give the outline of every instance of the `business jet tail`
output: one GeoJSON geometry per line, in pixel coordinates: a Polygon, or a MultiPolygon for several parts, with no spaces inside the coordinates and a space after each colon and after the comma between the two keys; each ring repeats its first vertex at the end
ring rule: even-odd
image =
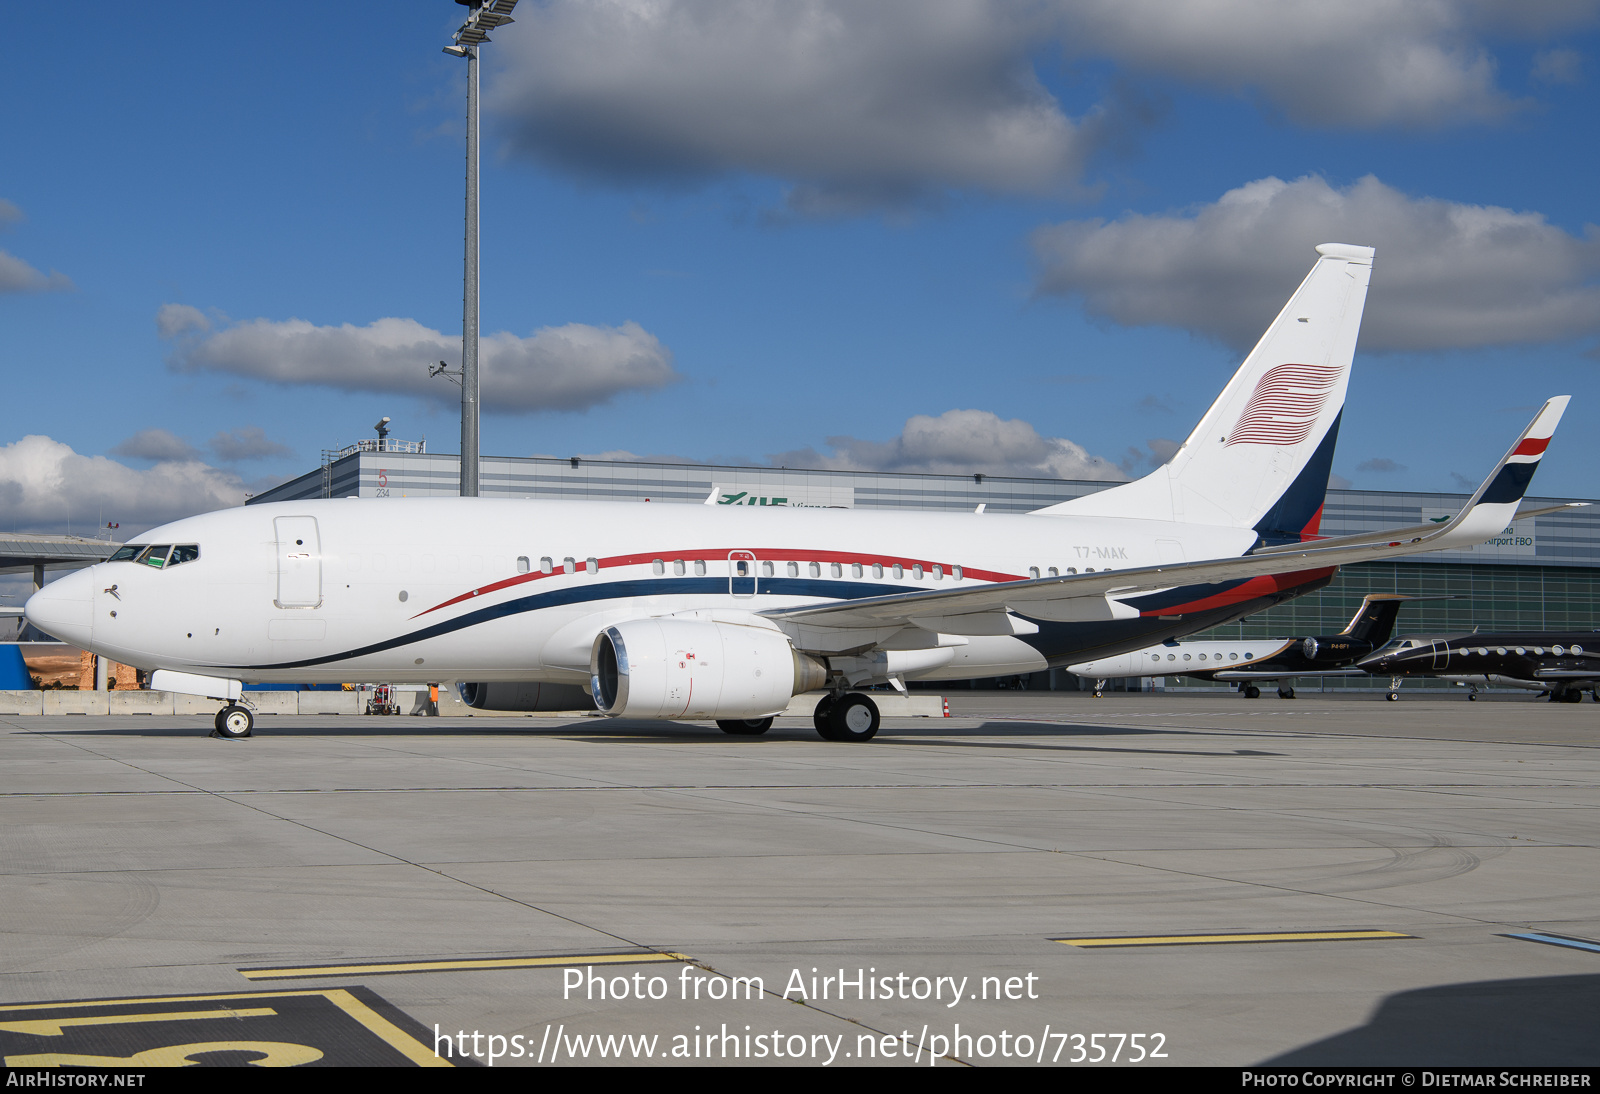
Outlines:
{"type": "Polygon", "coordinates": [[[1171,461],[1140,480],[1036,511],[1041,515],[1086,515],[1143,518],[1256,529],[1267,544],[1296,542],[1318,533],[1329,474],[1371,271],[1373,248],[1325,243],[1317,248],[1321,257],[1171,461]]]}

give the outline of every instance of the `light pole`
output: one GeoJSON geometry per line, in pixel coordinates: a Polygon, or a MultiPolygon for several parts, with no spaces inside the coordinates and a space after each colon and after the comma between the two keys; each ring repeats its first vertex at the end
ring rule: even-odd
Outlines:
{"type": "Polygon", "coordinates": [[[463,341],[461,375],[462,398],[461,421],[460,496],[478,497],[480,468],[479,405],[479,95],[478,46],[490,40],[487,31],[513,21],[510,14],[518,0],[456,0],[471,10],[468,18],[453,36],[455,44],[443,48],[448,53],[468,59],[468,104],[467,123],[463,341]]]}

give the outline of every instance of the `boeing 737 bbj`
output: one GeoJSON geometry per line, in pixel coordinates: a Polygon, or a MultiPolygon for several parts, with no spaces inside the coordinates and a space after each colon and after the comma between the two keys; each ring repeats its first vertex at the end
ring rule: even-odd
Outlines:
{"type": "Polygon", "coordinates": [[[1316,536],[1374,254],[1370,248],[1328,243],[1304,281],[1170,462],[1142,479],[1023,515],[920,513],[460,498],[302,501],[235,508],[179,520],[141,535],[110,561],[51,582],[27,602],[29,622],[61,639],[152,672],[151,687],[217,698],[219,734],[244,737],[253,725],[241,682],[459,681],[586,684],[604,715],[716,721],[730,733],[761,733],[797,693],[826,689],[815,726],[829,740],[868,740],[878,730],[878,710],[861,685],[1016,674],[1117,654],[1207,629],[1325,585],[1339,565],[1480,543],[1508,524],[1568,401],[1550,399],[1460,513],[1446,523],[1331,539],[1316,536]]]}

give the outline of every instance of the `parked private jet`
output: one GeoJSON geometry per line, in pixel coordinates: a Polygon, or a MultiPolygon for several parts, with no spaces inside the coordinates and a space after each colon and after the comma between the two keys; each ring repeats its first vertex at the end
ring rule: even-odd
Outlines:
{"type": "Polygon", "coordinates": [[[1479,686],[1507,686],[1548,693],[1551,702],[1581,702],[1585,690],[1593,692],[1600,681],[1600,631],[1569,632],[1494,632],[1436,635],[1404,635],[1358,662],[1359,668],[1375,676],[1392,677],[1388,700],[1398,700],[1398,688],[1403,678],[1434,677],[1461,684],[1469,689],[1468,699],[1476,700],[1479,686]]]}
{"type": "Polygon", "coordinates": [[[1068,666],[1073,674],[1095,680],[1094,696],[1101,697],[1107,680],[1117,678],[1180,676],[1234,683],[1247,698],[1258,698],[1260,682],[1271,681],[1277,684],[1279,698],[1294,698],[1292,679],[1303,675],[1325,675],[1349,666],[1385,644],[1391,636],[1400,607],[1418,597],[1399,594],[1368,594],[1346,628],[1337,635],[1247,640],[1173,641],[1122,655],[1068,666]]]}
{"type": "Polygon", "coordinates": [[[814,720],[824,739],[866,741],[878,731],[878,710],[861,685],[1016,674],[1118,654],[1210,628],[1327,584],[1338,565],[1483,542],[1508,524],[1568,401],[1550,399],[1460,513],[1445,523],[1325,540],[1316,536],[1374,253],[1371,248],[1325,243],[1313,268],[1170,462],[1142,479],[1022,515],[448,498],[319,500],[257,505],[189,517],[146,532],[107,562],[49,583],[26,604],[29,621],[61,639],[152,672],[151,687],[216,698],[218,734],[248,736],[253,720],[241,682],[464,681],[586,685],[604,715],[715,721],[728,733],[762,733],[796,693],[826,689],[814,720]]]}

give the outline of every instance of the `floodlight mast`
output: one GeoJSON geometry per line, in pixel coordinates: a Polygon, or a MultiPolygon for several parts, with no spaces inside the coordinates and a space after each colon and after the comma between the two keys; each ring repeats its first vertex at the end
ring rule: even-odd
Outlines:
{"type": "Polygon", "coordinates": [[[478,46],[490,40],[487,31],[513,21],[510,15],[518,0],[456,0],[472,12],[454,36],[454,45],[444,47],[444,51],[468,60],[468,100],[467,123],[463,325],[460,484],[461,497],[479,496],[480,463],[479,300],[479,93],[478,46]]]}

